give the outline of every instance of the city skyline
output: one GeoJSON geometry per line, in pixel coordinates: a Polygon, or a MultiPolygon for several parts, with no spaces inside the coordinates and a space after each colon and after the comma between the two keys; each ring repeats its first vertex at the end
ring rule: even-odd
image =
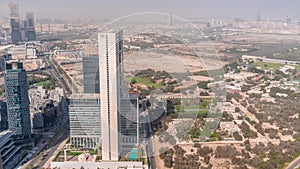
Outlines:
{"type": "MultiPolygon", "coordinates": [[[[55,1],[48,1],[44,0],[38,1],[29,0],[25,2],[19,0],[14,2],[19,3],[20,9],[20,14],[23,14],[27,11],[36,13],[37,18],[60,18],[65,19],[73,18],[105,19],[113,19],[134,13],[147,12],[158,12],[169,13],[171,12],[175,15],[187,18],[205,18],[209,17],[224,18],[234,17],[255,19],[258,11],[260,13],[262,18],[283,18],[285,15],[293,18],[300,18],[300,15],[298,9],[300,2],[293,0],[288,2],[278,0],[274,1],[269,0],[262,2],[257,0],[245,2],[234,0],[224,2],[219,0],[207,1],[188,1],[190,2],[170,1],[158,2],[157,0],[149,2],[142,2],[134,0],[126,2],[119,2],[115,0],[107,2],[99,1],[94,1],[92,0],[83,2],[78,0],[72,1],[72,5],[70,5],[70,1],[66,1],[62,2],[54,0],[55,1]],[[116,7],[113,5],[117,3],[121,4],[116,7]],[[112,11],[108,9],[115,8],[116,10],[112,11]]],[[[0,3],[0,17],[7,17],[7,6],[12,1],[2,0],[0,3]]],[[[21,17],[25,17],[25,15],[21,15],[21,17]]]]}

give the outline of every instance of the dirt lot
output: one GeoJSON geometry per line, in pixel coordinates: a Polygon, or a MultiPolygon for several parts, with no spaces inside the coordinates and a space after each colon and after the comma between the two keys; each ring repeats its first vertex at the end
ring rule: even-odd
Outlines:
{"type": "Polygon", "coordinates": [[[183,73],[188,71],[190,72],[194,72],[207,69],[207,70],[218,69],[222,67],[227,63],[220,61],[216,60],[202,59],[198,57],[192,56],[177,55],[167,54],[162,54],[154,52],[148,51],[139,51],[128,55],[125,54],[124,59],[124,66],[125,72],[148,69],[164,70],[171,73],[183,73]]]}

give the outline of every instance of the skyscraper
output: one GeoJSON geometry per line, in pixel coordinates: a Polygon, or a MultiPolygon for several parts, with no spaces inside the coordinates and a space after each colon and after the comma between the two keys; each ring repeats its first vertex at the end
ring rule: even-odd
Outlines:
{"type": "Polygon", "coordinates": [[[82,62],[83,64],[83,81],[84,93],[100,93],[99,74],[99,55],[89,55],[91,56],[84,57],[82,62]]]}
{"type": "Polygon", "coordinates": [[[118,161],[120,152],[120,141],[119,134],[120,128],[119,121],[120,99],[122,95],[121,89],[122,81],[122,72],[123,68],[122,64],[123,56],[123,36],[122,38],[123,31],[107,33],[98,33],[99,61],[100,83],[101,115],[101,126],[102,148],[102,160],[107,161],[118,161]]]}
{"type": "Polygon", "coordinates": [[[30,115],[29,106],[28,86],[27,81],[27,74],[23,67],[22,62],[18,61],[9,61],[6,63],[5,82],[5,86],[7,103],[8,121],[9,129],[13,131],[16,136],[24,138],[30,137],[31,133],[30,115]]]}
{"type": "Polygon", "coordinates": [[[27,41],[32,41],[36,40],[35,26],[34,21],[34,13],[30,12],[29,11],[26,15],[26,23],[25,30],[26,28],[25,32],[25,36],[27,41]]]}
{"type": "Polygon", "coordinates": [[[19,7],[17,3],[13,2],[12,1],[9,5],[9,15],[11,27],[11,39],[13,43],[17,43],[21,41],[22,41],[22,37],[20,29],[20,24],[19,11],[19,7]]]}

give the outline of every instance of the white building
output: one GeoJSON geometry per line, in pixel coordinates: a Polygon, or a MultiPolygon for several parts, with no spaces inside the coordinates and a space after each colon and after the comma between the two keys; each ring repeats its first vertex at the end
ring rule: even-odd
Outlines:
{"type": "Polygon", "coordinates": [[[25,46],[25,53],[26,59],[36,59],[37,57],[37,52],[36,47],[34,43],[26,43],[25,46]]]}
{"type": "Polygon", "coordinates": [[[120,152],[119,124],[119,117],[120,103],[122,78],[121,76],[123,68],[122,62],[123,58],[123,31],[108,33],[99,33],[98,36],[99,50],[100,84],[101,116],[101,125],[102,147],[102,161],[118,161],[120,152]]]}

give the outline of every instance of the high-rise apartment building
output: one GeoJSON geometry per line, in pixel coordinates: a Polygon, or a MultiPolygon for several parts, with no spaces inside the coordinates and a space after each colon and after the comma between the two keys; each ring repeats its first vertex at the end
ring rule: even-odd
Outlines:
{"type": "Polygon", "coordinates": [[[9,129],[13,131],[15,135],[25,138],[30,137],[31,133],[30,115],[29,104],[28,88],[27,79],[27,74],[23,67],[22,62],[13,60],[6,63],[5,80],[5,88],[7,103],[8,121],[9,129]]]}
{"type": "Polygon", "coordinates": [[[120,146],[119,141],[120,143],[119,131],[120,133],[119,117],[120,103],[120,99],[122,96],[121,88],[122,82],[122,72],[123,68],[122,64],[123,58],[123,31],[108,33],[98,33],[99,63],[100,83],[101,115],[101,126],[102,148],[102,160],[107,161],[119,161],[120,146]]]}

